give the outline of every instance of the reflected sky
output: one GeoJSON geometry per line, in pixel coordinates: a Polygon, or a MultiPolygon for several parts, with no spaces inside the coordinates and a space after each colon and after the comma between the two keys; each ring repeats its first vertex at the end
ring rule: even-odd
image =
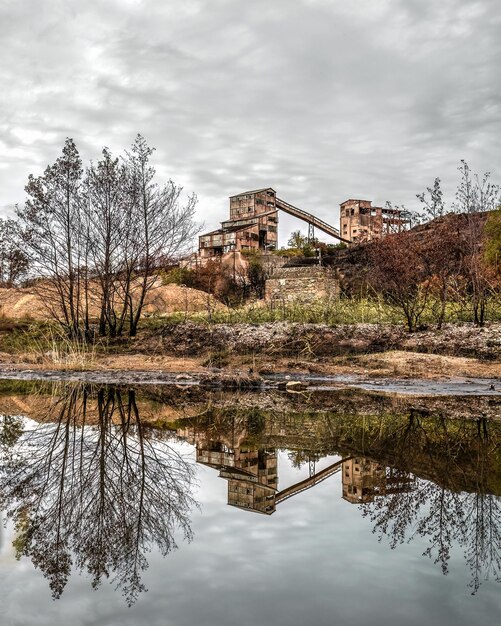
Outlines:
{"type": "MultiPolygon", "coordinates": [[[[73,571],[59,599],[53,601],[47,580],[26,555],[16,560],[12,542],[18,537],[11,519],[2,530],[0,558],[0,583],[3,593],[0,615],[2,625],[55,624],[158,624],[167,625],[220,624],[331,624],[338,621],[344,624],[496,624],[500,605],[500,587],[492,575],[472,596],[471,573],[457,539],[452,537],[446,577],[438,563],[424,554],[430,544],[430,534],[416,532],[418,523],[412,518],[405,540],[391,549],[393,536],[381,531],[377,521],[404,497],[413,508],[419,500],[421,520],[444,496],[450,506],[461,496],[480,509],[474,494],[456,494],[414,473],[412,486],[399,492],[390,487],[390,467],[377,460],[359,455],[359,466],[372,476],[366,484],[366,501],[358,505],[342,497],[347,487],[346,469],[278,504],[273,514],[265,515],[228,505],[228,480],[221,476],[221,468],[195,463],[201,446],[216,448],[212,435],[189,443],[170,430],[168,445],[175,459],[181,458],[195,473],[188,485],[190,493],[190,541],[184,540],[182,528],[171,529],[179,547],[164,558],[153,540],[145,553],[149,565],[141,577],[146,589],[129,608],[119,588],[105,580],[95,591],[91,588],[92,575],[73,571]]],[[[313,453],[303,450],[302,463],[294,465],[298,450],[274,448],[268,466],[278,478],[278,491],[311,477],[311,464],[303,460],[313,453]]],[[[225,459],[240,456],[246,472],[255,467],[248,440],[237,450],[224,442],[225,459]]],[[[337,454],[317,455],[313,471],[317,473],[348,455],[344,449],[337,454]]],[[[488,512],[499,515],[500,502],[497,496],[485,494],[491,498],[481,511],[481,530],[486,528],[488,512]]],[[[160,438],[152,444],[160,449],[167,443],[160,438]]],[[[254,423],[252,445],[259,447],[254,423]]]]}

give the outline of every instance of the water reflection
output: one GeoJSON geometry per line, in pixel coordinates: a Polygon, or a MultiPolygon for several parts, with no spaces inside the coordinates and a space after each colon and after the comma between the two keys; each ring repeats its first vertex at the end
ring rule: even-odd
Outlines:
{"type": "Polygon", "coordinates": [[[17,534],[15,545],[17,556],[26,556],[47,576],[54,598],[61,596],[73,567],[91,574],[93,588],[109,576],[131,605],[145,588],[140,578],[147,566],[146,553],[154,548],[166,556],[175,546],[175,530],[191,540],[190,513],[195,503],[192,493],[194,467],[168,443],[180,439],[194,446],[198,463],[212,468],[227,485],[227,503],[234,507],[267,515],[276,513],[280,505],[340,473],[341,479],[337,498],[360,508],[361,514],[372,521],[373,531],[393,548],[417,537],[429,538],[425,553],[447,574],[452,548],[459,545],[471,574],[472,593],[477,591],[483,578],[499,580],[501,564],[501,477],[499,424],[483,418],[474,421],[449,419],[415,410],[364,415],[335,411],[309,411],[288,406],[280,411],[247,406],[239,397],[196,405],[184,402],[180,394],[167,403],[163,394],[138,395],[134,389],[57,385],[49,395],[31,396],[26,412],[36,421],[5,414],[1,426],[0,505],[14,521],[17,534]],[[300,479],[286,486],[280,483],[278,458],[280,450],[286,451],[292,467],[305,469],[300,479]],[[171,411],[174,403],[183,404],[183,411],[171,411]]]}
{"type": "Polygon", "coordinates": [[[45,415],[39,415],[40,424],[25,423],[21,417],[4,417],[1,435],[2,454],[0,504],[14,522],[17,535],[15,546],[17,557],[26,556],[47,576],[54,599],[61,595],[68,581],[72,566],[91,575],[93,588],[98,587],[103,579],[109,577],[131,605],[144,588],[140,577],[148,565],[145,554],[154,547],[165,555],[175,548],[174,530],[180,527],[186,539],[191,539],[189,511],[194,503],[191,493],[193,467],[161,438],[161,433],[149,431],[140,419],[134,391],[121,392],[111,388],[95,389],[77,386],[57,389],[45,415]]]}
{"type": "Polygon", "coordinates": [[[435,418],[414,410],[399,416],[334,416],[328,413],[280,416],[268,416],[234,411],[210,411],[199,418],[184,421],[177,434],[195,446],[197,461],[218,470],[220,477],[228,481],[228,504],[258,513],[273,514],[280,503],[317,485],[336,473],[341,472],[342,498],[349,503],[359,505],[362,515],[371,519],[379,539],[388,538],[391,549],[418,536],[428,538],[429,545],[425,552],[447,574],[452,545],[460,545],[471,573],[470,587],[475,594],[484,578],[500,581],[501,565],[501,524],[499,423],[490,423],[484,418],[472,421],[435,418]],[[277,450],[271,443],[288,449],[291,462],[296,466],[308,465],[309,477],[279,490],[277,450]],[[326,455],[336,455],[342,458],[317,472],[316,462],[326,455]]]}

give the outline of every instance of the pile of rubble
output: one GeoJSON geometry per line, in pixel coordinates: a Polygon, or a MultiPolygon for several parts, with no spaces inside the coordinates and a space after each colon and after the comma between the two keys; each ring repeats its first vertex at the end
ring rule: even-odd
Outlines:
{"type": "Polygon", "coordinates": [[[478,358],[492,360],[501,358],[501,324],[492,323],[480,329],[471,324],[457,325],[447,325],[441,330],[431,330],[408,334],[403,326],[368,324],[330,326],[318,324],[306,324],[279,322],[256,325],[248,324],[224,324],[204,325],[189,322],[185,324],[167,324],[161,331],[163,351],[174,354],[196,355],[210,351],[222,351],[238,354],[265,354],[271,356],[286,356],[323,357],[381,352],[388,350],[398,350],[478,358]]]}

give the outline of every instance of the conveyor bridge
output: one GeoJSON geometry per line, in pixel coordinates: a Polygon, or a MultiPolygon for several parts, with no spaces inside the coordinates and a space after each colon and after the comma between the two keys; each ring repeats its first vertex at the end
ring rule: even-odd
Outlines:
{"type": "Polygon", "coordinates": [[[332,226],[308,212],[298,208],[288,203],[281,199],[276,198],[276,208],[285,212],[308,223],[311,226],[345,243],[350,243],[350,241],[341,237],[340,232],[338,229],[332,226]]]}

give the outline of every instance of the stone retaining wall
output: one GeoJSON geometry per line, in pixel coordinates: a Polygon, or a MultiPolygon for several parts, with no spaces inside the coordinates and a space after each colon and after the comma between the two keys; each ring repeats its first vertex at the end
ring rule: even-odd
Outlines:
{"type": "Polygon", "coordinates": [[[318,298],[333,297],[337,298],[339,295],[339,281],[334,277],[334,273],[330,269],[317,266],[308,266],[304,267],[284,267],[274,272],[272,277],[266,280],[265,293],[265,300],[270,301],[278,300],[281,301],[311,301],[318,298]]]}

